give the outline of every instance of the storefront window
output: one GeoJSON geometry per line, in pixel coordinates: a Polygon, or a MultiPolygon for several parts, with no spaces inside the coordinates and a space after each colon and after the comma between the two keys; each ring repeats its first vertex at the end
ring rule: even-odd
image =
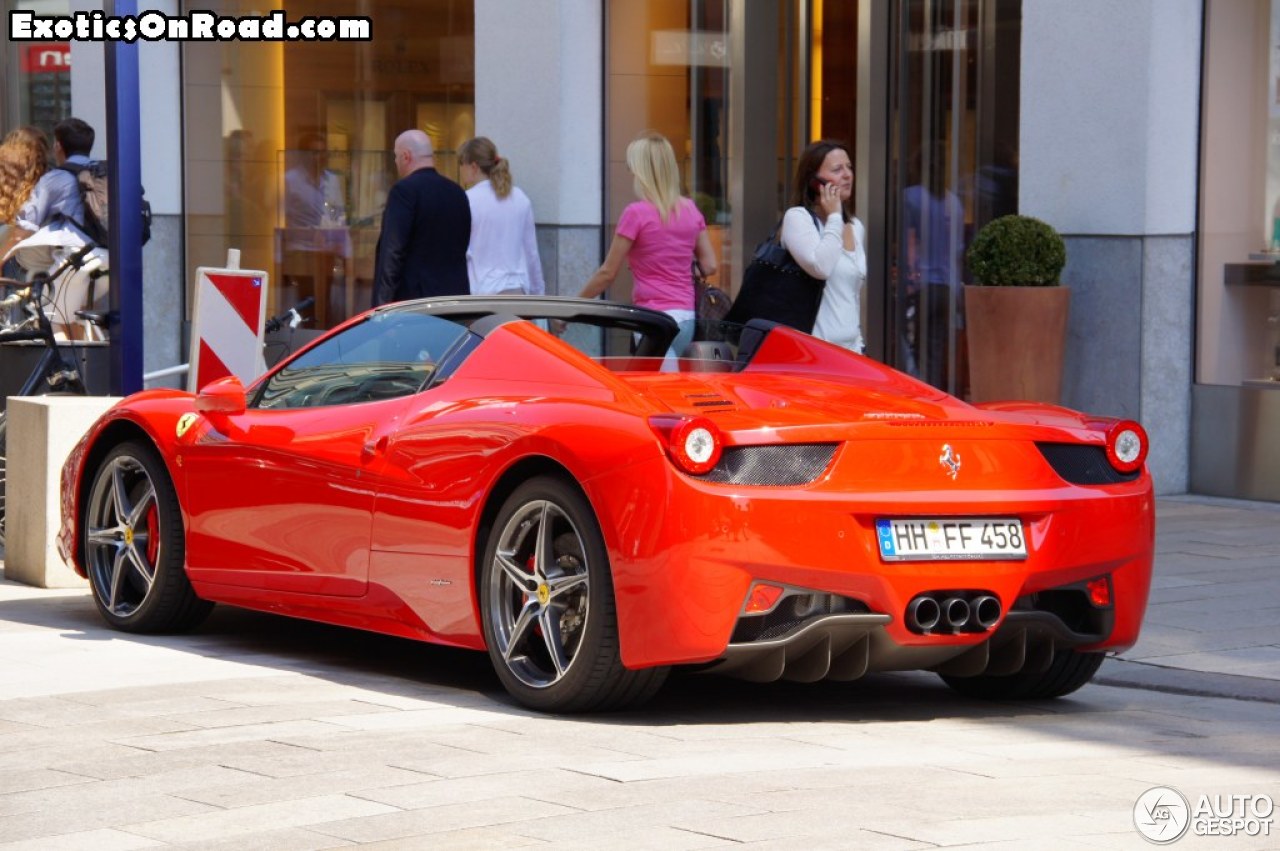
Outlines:
{"type": "MultiPolygon", "coordinates": [[[[185,170],[188,281],[198,266],[224,266],[228,249],[240,249],[242,267],[267,270],[270,276],[269,310],[279,311],[314,296],[315,328],[329,328],[370,306],[376,243],[386,194],[397,177],[391,150],[395,139],[405,129],[420,128],[432,138],[439,173],[457,180],[456,148],[474,133],[474,3],[470,0],[383,0],[358,6],[336,0],[291,0],[280,4],[291,21],[308,16],[370,15],[374,37],[368,42],[189,43],[184,44],[185,170]]],[[[259,7],[248,0],[217,0],[188,6],[227,15],[260,14],[259,7]]]]}
{"type": "Polygon", "coordinates": [[[968,374],[962,287],[968,278],[963,255],[977,230],[989,220],[1017,211],[1017,169],[1021,0],[907,0],[896,5],[890,77],[890,107],[889,308],[886,354],[893,365],[957,396],[967,394],[968,374]]]}
{"type": "MultiPolygon", "coordinates": [[[[71,115],[71,45],[66,42],[13,42],[6,39],[0,46],[0,66],[4,71],[0,85],[0,101],[6,106],[0,114],[0,127],[7,131],[19,126],[35,125],[51,135],[54,125],[71,115]]],[[[33,11],[40,15],[65,15],[69,13],[69,0],[18,0],[1,4],[6,22],[11,11],[33,11]]]]}
{"type": "Polygon", "coordinates": [[[1206,7],[1201,164],[1200,249],[1199,254],[1196,379],[1198,383],[1280,388],[1280,0],[1210,0],[1206,7]]]}
{"type": "MultiPolygon", "coordinates": [[[[651,129],[662,133],[671,142],[682,170],[682,191],[693,199],[705,218],[713,244],[721,258],[721,281],[731,279],[724,245],[731,216],[728,200],[729,161],[728,138],[728,109],[729,85],[728,0],[656,0],[620,0],[606,5],[608,40],[606,80],[606,248],[622,210],[636,199],[625,161],[626,147],[641,131],[651,129]]],[[[632,285],[629,270],[625,269],[608,292],[611,299],[629,301],[632,285]]]]}

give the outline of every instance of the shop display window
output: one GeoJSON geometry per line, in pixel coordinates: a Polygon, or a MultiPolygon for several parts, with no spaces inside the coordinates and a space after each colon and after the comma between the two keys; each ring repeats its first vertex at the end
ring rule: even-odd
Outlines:
{"type": "MultiPolygon", "coordinates": [[[[683,192],[694,200],[707,222],[709,235],[720,254],[720,280],[730,280],[729,253],[725,247],[731,216],[729,197],[728,109],[730,64],[728,1],[696,2],[689,0],[623,0],[606,5],[607,52],[606,57],[606,247],[622,210],[636,198],[625,162],[625,148],[643,129],[657,130],[671,141],[682,171],[683,192]]],[[[632,283],[626,268],[608,293],[612,299],[629,300],[632,283]]]]}
{"type": "Polygon", "coordinates": [[[1198,383],[1280,389],[1280,0],[1210,0],[1206,5],[1201,154],[1196,379],[1198,383]]]}
{"type": "MultiPolygon", "coordinates": [[[[376,245],[387,193],[397,177],[391,148],[402,131],[417,127],[432,137],[439,173],[457,180],[455,149],[474,133],[474,0],[381,0],[358,13],[371,16],[374,38],[365,42],[188,43],[183,44],[185,210],[188,280],[199,266],[223,266],[229,248],[241,251],[241,267],[266,270],[270,274],[269,312],[278,312],[309,296],[317,299],[312,310],[315,328],[330,328],[370,306],[376,245]]],[[[346,0],[291,0],[282,6],[291,21],[311,16],[347,16],[356,11],[346,0]]],[[[261,13],[250,0],[214,0],[185,6],[235,16],[261,13]]]]}
{"type": "MultiPolygon", "coordinates": [[[[0,113],[0,125],[6,130],[25,125],[37,126],[49,134],[57,123],[71,115],[71,46],[69,42],[14,42],[6,39],[0,49],[0,102],[5,108],[0,113]]],[[[70,0],[14,0],[0,4],[7,23],[11,11],[32,11],[42,16],[67,15],[70,10],[70,0]]]]}

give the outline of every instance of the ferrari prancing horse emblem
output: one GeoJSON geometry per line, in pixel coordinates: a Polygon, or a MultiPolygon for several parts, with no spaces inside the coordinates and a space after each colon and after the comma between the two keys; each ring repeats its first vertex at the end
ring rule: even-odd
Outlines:
{"type": "Polygon", "coordinates": [[[950,444],[944,444],[942,448],[942,453],[939,459],[939,463],[946,471],[950,478],[956,481],[961,465],[961,456],[955,452],[950,444]]]}
{"type": "Polygon", "coordinates": [[[199,417],[196,413],[189,412],[182,415],[178,421],[176,427],[176,433],[178,438],[183,437],[188,430],[193,426],[199,417]]]}

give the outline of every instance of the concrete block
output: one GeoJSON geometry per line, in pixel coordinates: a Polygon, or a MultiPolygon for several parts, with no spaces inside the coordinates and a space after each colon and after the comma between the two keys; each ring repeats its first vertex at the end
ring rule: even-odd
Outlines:
{"type": "Polygon", "coordinates": [[[61,469],[71,450],[97,418],[119,399],[112,397],[45,396],[41,397],[9,397],[6,454],[6,536],[4,566],[4,578],[46,588],[84,587],[87,583],[64,564],[56,550],[55,541],[60,519],[59,497],[61,469]]]}

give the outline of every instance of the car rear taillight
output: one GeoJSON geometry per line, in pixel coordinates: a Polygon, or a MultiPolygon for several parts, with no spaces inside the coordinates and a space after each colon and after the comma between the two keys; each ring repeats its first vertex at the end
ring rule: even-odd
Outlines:
{"type": "Polygon", "coordinates": [[[1122,420],[1109,427],[1106,437],[1106,452],[1108,460],[1117,471],[1124,473],[1131,473],[1140,469],[1147,455],[1149,444],[1148,437],[1141,425],[1131,420],[1122,420]]]}
{"type": "Polygon", "coordinates": [[[711,471],[720,459],[722,448],[722,439],[719,429],[706,417],[660,415],[649,418],[650,427],[663,439],[668,454],[679,469],[690,474],[701,475],[711,471]]]}

